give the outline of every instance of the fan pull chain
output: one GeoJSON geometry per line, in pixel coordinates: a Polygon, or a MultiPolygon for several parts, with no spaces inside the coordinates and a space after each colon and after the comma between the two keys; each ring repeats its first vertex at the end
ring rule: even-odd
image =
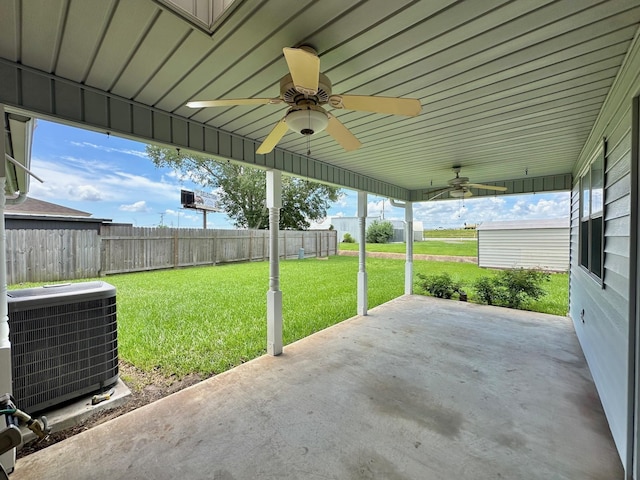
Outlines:
{"type": "MultiPolygon", "coordinates": [[[[311,135],[307,135],[306,140],[307,138],[307,155],[309,158],[311,153],[310,150],[310,139],[311,135]]],[[[309,131],[313,131],[311,129],[311,116],[309,111],[308,122],[308,127],[309,131]]]]}

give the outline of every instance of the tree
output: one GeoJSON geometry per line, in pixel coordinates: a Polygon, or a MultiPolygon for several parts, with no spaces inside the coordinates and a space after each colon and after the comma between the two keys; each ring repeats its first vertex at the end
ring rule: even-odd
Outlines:
{"type": "MultiPolygon", "coordinates": [[[[145,151],[156,167],[168,167],[176,170],[183,178],[187,178],[203,187],[218,189],[220,196],[220,205],[237,228],[264,229],[268,228],[268,210],[265,203],[266,197],[266,171],[225,161],[221,161],[202,155],[180,153],[174,149],[148,145],[145,151]]],[[[337,201],[341,194],[340,189],[326,185],[283,175],[282,184],[282,207],[280,211],[280,229],[305,230],[310,226],[310,221],[324,218],[331,202],[337,201]]]]}
{"type": "Polygon", "coordinates": [[[392,223],[388,221],[382,221],[374,220],[371,224],[366,231],[366,243],[386,243],[393,237],[394,231],[392,223]]]}

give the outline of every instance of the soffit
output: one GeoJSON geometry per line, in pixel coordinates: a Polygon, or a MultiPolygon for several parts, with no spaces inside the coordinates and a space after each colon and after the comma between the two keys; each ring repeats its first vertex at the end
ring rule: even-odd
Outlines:
{"type": "Polygon", "coordinates": [[[363,148],[347,154],[326,133],[312,137],[309,146],[304,138],[288,132],[278,147],[315,159],[411,190],[446,185],[454,165],[462,165],[462,174],[476,183],[498,182],[516,178],[570,173],[639,26],[640,6],[636,0],[583,1],[565,0],[473,0],[387,1],[300,0],[236,1],[232,10],[212,32],[206,32],[158,2],[147,0],[112,1],[102,0],[5,0],[6,10],[0,18],[0,57],[242,136],[262,141],[286,110],[272,105],[193,110],[183,106],[188,100],[228,97],[277,97],[280,79],[287,71],[281,47],[310,44],[318,51],[323,72],[332,80],[334,93],[416,97],[422,102],[422,114],[413,118],[331,110],[363,142],[363,148]]]}

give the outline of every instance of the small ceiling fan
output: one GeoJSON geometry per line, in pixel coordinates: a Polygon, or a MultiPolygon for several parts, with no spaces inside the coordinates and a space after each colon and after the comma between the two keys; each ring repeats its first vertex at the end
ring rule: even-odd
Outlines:
{"type": "Polygon", "coordinates": [[[472,196],[471,188],[481,189],[502,192],[506,191],[507,187],[496,186],[481,184],[470,183],[468,177],[460,177],[459,175],[461,168],[460,166],[454,166],[453,170],[455,174],[455,178],[451,179],[447,182],[449,186],[441,189],[430,192],[427,193],[432,196],[427,200],[431,201],[447,193],[452,197],[459,198],[468,198],[472,196]]]}
{"type": "Polygon", "coordinates": [[[290,106],[285,115],[276,125],[257,149],[257,153],[264,154],[271,152],[289,129],[306,136],[310,136],[325,130],[348,152],[361,147],[361,142],[334,116],[321,106],[327,104],[334,108],[397,115],[416,116],[422,111],[419,99],[332,94],[330,79],[320,72],[320,60],[315,50],[307,45],[299,48],[284,48],[283,52],[290,72],[280,79],[280,96],[275,98],[223,99],[187,102],[187,106],[193,108],[273,104],[285,103],[290,106]]]}

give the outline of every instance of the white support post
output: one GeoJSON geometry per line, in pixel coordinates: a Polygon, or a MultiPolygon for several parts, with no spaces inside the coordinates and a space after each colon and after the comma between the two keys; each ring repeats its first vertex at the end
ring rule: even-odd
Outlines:
{"type": "Polygon", "coordinates": [[[274,356],[281,355],[283,348],[282,327],[283,323],[282,308],[282,294],[280,290],[279,267],[279,247],[278,243],[279,231],[279,216],[281,205],[281,172],[276,170],[268,170],[267,175],[267,186],[266,199],[269,212],[269,257],[270,265],[269,288],[267,295],[267,353],[274,356]]]}
{"type": "Polygon", "coordinates": [[[368,301],[368,291],[366,265],[366,227],[367,205],[367,192],[358,192],[358,203],[357,207],[359,227],[359,267],[357,281],[357,315],[367,315],[368,301]]]}
{"type": "Polygon", "coordinates": [[[405,229],[406,251],[405,276],[405,295],[409,295],[413,294],[413,243],[414,239],[413,224],[413,202],[405,202],[405,229]]]}
{"type": "MultiPolygon", "coordinates": [[[[9,337],[8,308],[7,297],[6,252],[6,240],[4,210],[6,205],[5,190],[6,180],[5,155],[6,151],[4,131],[0,139],[0,183],[0,394],[12,393],[12,381],[11,348],[9,337]]],[[[7,472],[13,471],[15,464],[15,448],[0,456],[0,461],[7,472]]],[[[4,106],[0,103],[0,119],[4,129],[4,106]]],[[[5,425],[0,425],[1,429],[5,425]]]]}

